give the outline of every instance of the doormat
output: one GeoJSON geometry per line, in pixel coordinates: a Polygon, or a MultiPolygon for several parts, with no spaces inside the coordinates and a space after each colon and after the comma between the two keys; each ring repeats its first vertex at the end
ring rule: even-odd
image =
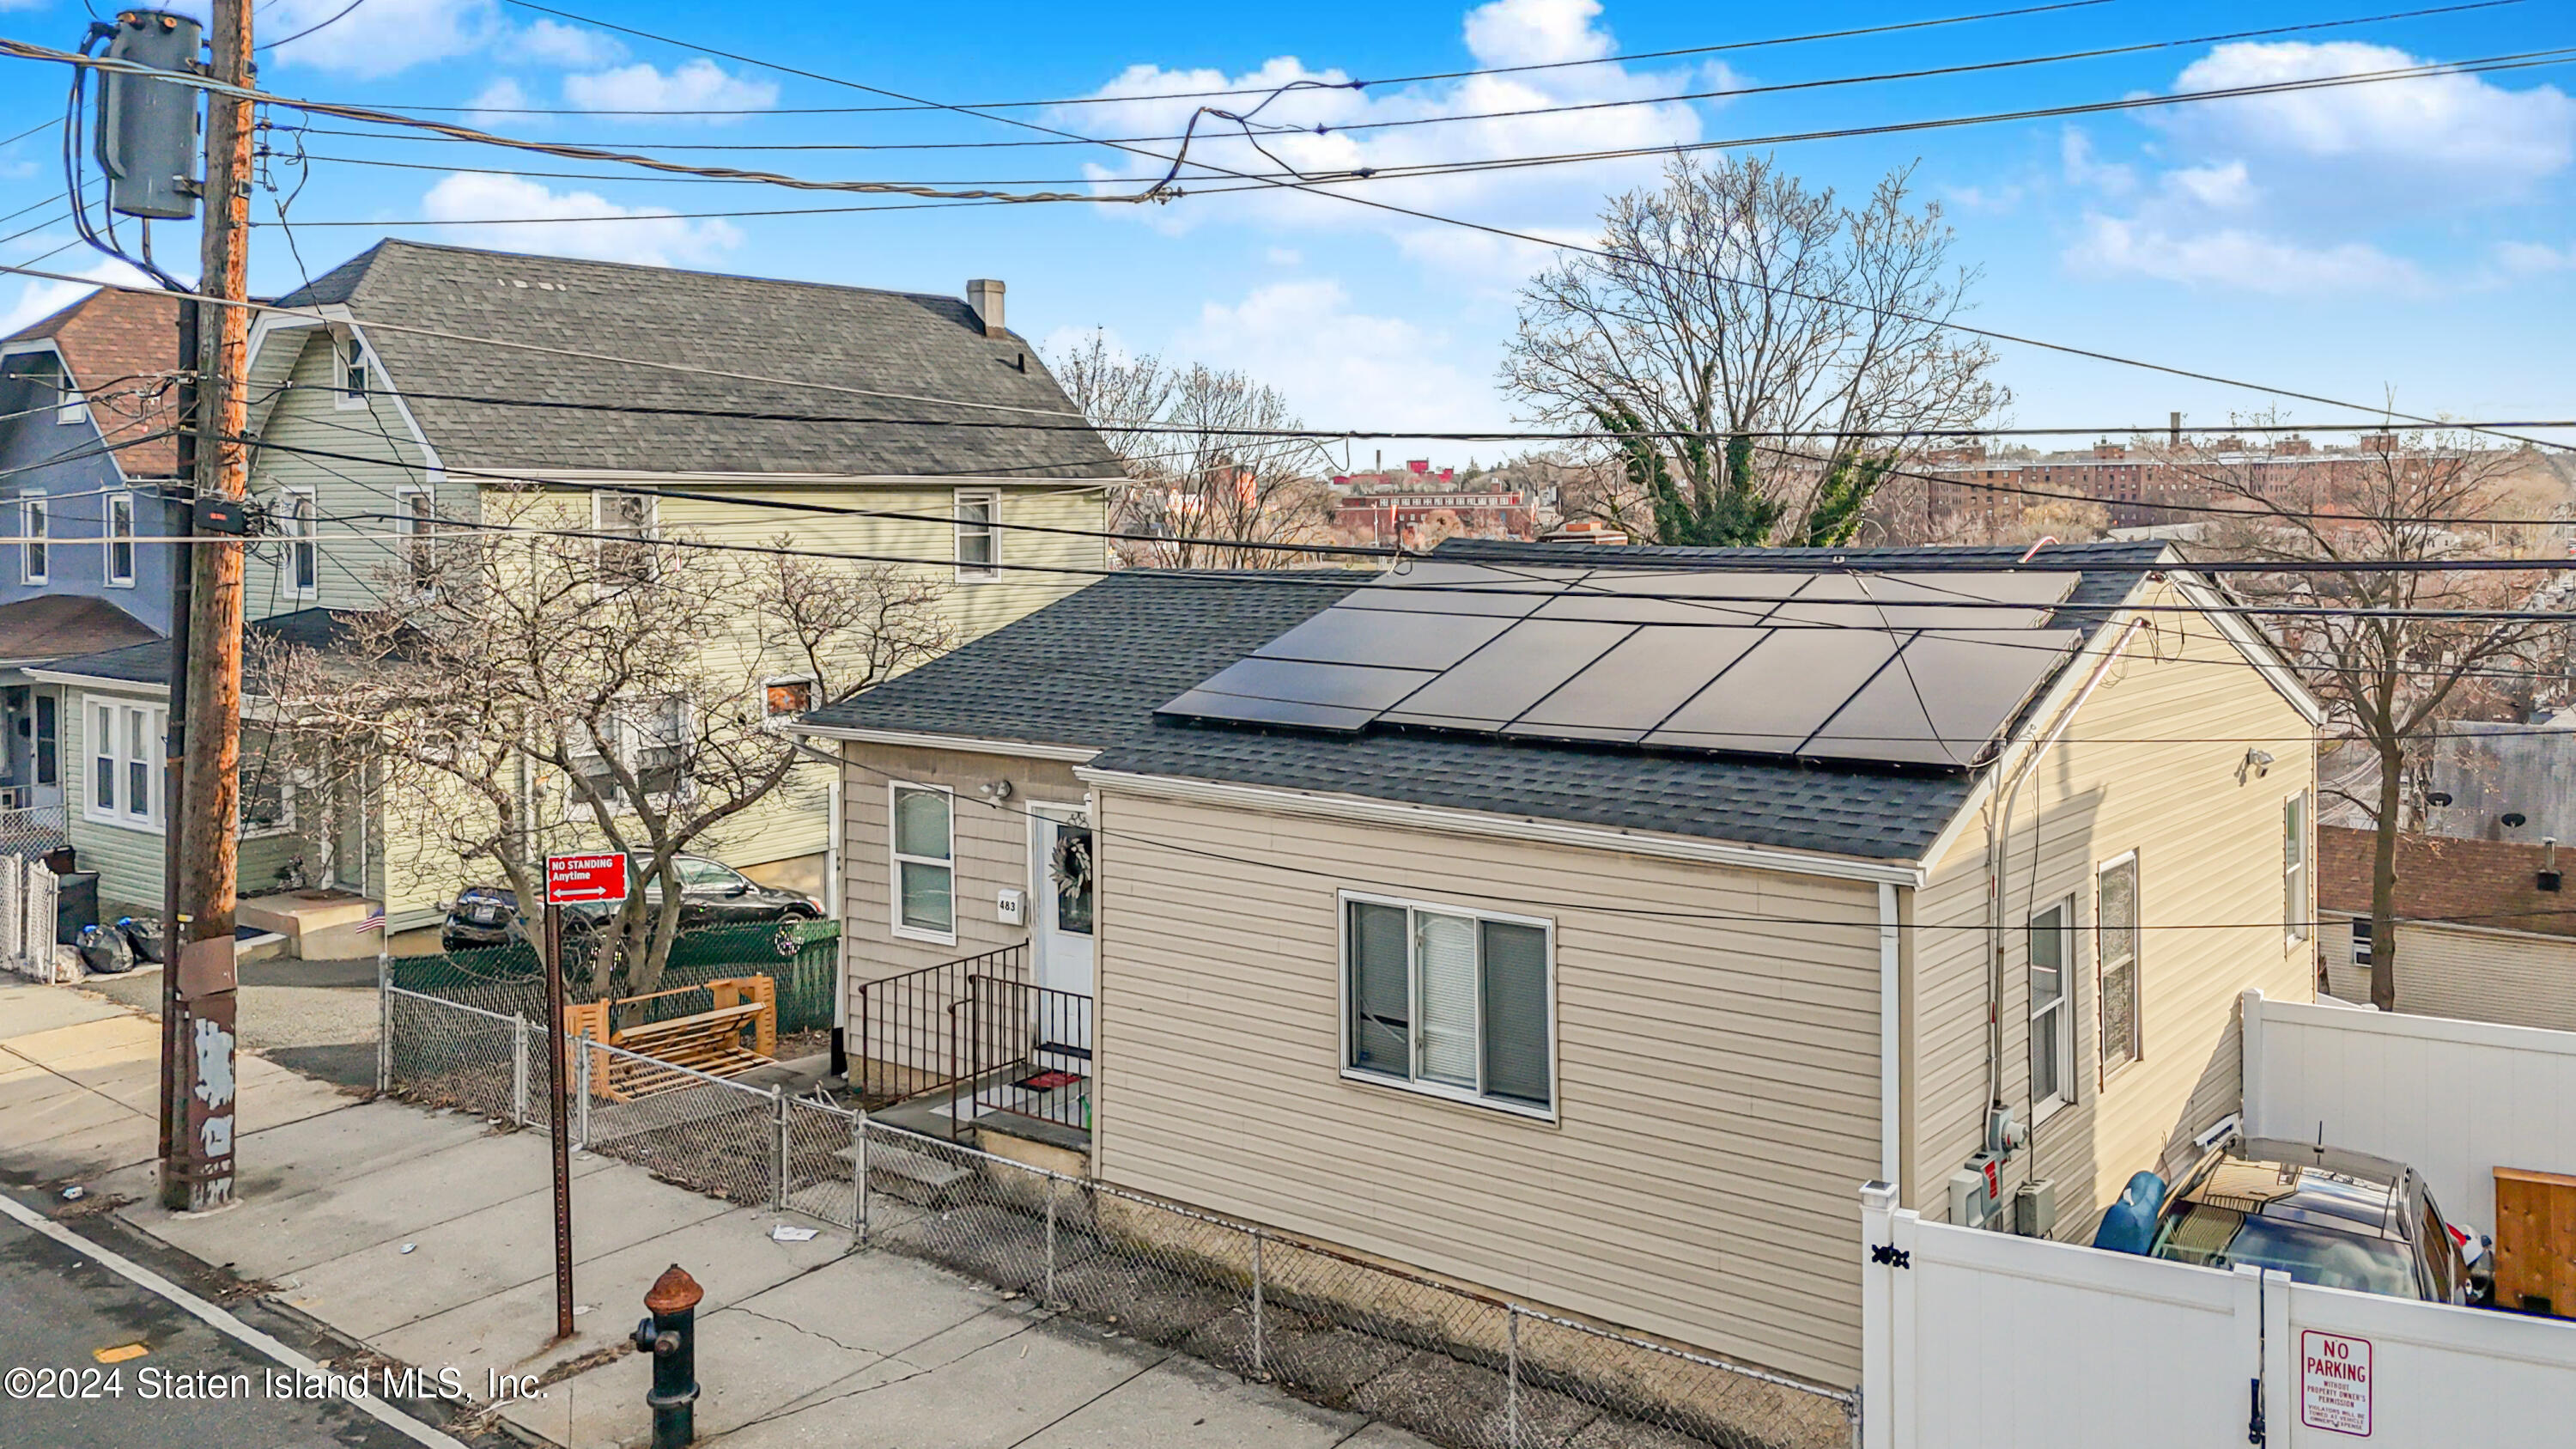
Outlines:
{"type": "Polygon", "coordinates": [[[1078,1074],[1057,1070],[1048,1070],[1019,1081],[1016,1085],[1021,1088],[1034,1091],[1044,1091],[1071,1085],[1083,1079],[1078,1074]]]}

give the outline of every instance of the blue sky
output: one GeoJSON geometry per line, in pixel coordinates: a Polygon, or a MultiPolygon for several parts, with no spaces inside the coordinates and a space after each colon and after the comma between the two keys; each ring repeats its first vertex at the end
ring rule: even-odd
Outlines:
{"type": "MultiPolygon", "coordinates": [[[[1773,154],[1812,183],[1857,196],[1890,167],[1914,164],[1916,194],[1947,209],[1961,259],[1982,268],[1974,321],[2004,331],[2417,412],[2496,418],[2568,416],[2576,271],[2576,114],[2568,68],[2539,68],[2174,107],[1782,145],[1773,154]]],[[[1007,279],[1013,326],[1045,345],[1103,326],[1126,348],[1243,369],[1278,385],[1315,426],[1431,430],[1507,426],[1513,408],[1493,383],[1518,284],[1550,251],[1336,201],[1274,193],[1194,196],[1156,207],[1070,203],[719,219],[689,214],[874,201],[750,186],[482,174],[461,166],[610,175],[621,168],[441,142],[314,133],[292,233],[257,233],[253,286],[280,292],[384,234],[954,294],[971,275],[1007,279]]],[[[874,6],[811,21],[780,9],[726,11],[659,0],[588,13],[686,45],[624,36],[491,0],[367,0],[350,16],[267,57],[263,82],[277,93],[387,107],[492,107],[465,120],[516,135],[608,145],[899,145],[1050,140],[1030,130],[951,113],[783,114],[791,108],[886,105],[863,92],[706,53],[716,49],[943,101],[1129,97],[1009,114],[1092,137],[1169,135],[1194,105],[1155,94],[1300,79],[1347,80],[1606,57],[1969,13],[1972,1],[1724,7],[1643,0],[1497,0],[1490,4],[874,6]],[[683,119],[597,113],[678,107],[751,113],[683,119]]],[[[1271,150],[1300,167],[1375,165],[1706,141],[2034,108],[2576,46],[2576,17],[2545,0],[2249,42],[2187,46],[1997,72],[1685,102],[1654,97],[2031,56],[2371,15],[2391,4],[2111,4],[1897,34],[1282,97],[1263,118],[1333,126],[1606,101],[1649,103],[1282,139],[1271,150]]],[[[659,153],[809,176],[1086,190],[1151,167],[1097,144],[938,149],[659,153]]],[[[2269,405],[2263,396],[2007,344],[2000,368],[2023,426],[2157,422],[2175,408],[2204,423],[2269,405]]],[[[1408,207],[1573,241],[1585,238],[1605,194],[1652,182],[1656,160],[1626,160],[1348,188],[1408,207]]],[[[37,202],[61,185],[52,132],[0,149],[0,214],[37,202]]],[[[0,61],[0,136],[59,110],[59,68],[0,61]]],[[[89,17],[73,0],[0,0],[0,34],[68,47],[89,17]]],[[[0,225],[0,262],[24,263],[72,238],[45,207],[0,225]]],[[[330,17],[347,0],[264,0],[260,34],[280,38],[330,17]]],[[[0,278],[0,320],[13,327],[66,295],[61,287],[0,278]]],[[[1269,169],[1237,140],[1194,153],[1239,169],[1269,169]]],[[[76,248],[39,265],[85,271],[97,262],[76,248]]],[[[284,190],[255,197],[254,219],[273,222],[284,190]]],[[[183,234],[161,239],[162,255],[194,253],[183,234]]]]}

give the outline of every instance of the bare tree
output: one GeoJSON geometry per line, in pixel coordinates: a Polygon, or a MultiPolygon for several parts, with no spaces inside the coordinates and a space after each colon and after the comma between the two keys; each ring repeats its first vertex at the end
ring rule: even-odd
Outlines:
{"type": "Polygon", "coordinates": [[[1111,512],[1114,531],[1140,536],[1117,544],[1118,556],[1131,565],[1183,568],[1273,568],[1298,566],[1307,560],[1296,552],[1244,546],[1323,541],[1333,513],[1330,491],[1317,477],[1330,460],[1314,439],[1282,436],[1303,426],[1279,392],[1243,373],[1193,366],[1170,369],[1154,356],[1124,357],[1098,331],[1048,365],[1072,399],[1121,460],[1129,479],[1111,512]]]}
{"type": "Polygon", "coordinates": [[[680,927],[679,855],[713,846],[757,804],[794,789],[799,754],[779,718],[849,696],[949,646],[949,628],[933,607],[944,587],[928,574],[795,556],[710,550],[690,535],[597,537],[567,526],[561,493],[485,494],[480,528],[443,530],[382,581],[389,607],[342,618],[343,639],[325,653],[265,639],[253,658],[282,732],[378,776],[380,789],[463,863],[489,863],[525,904],[542,899],[538,871],[546,853],[602,846],[624,852],[660,889],[636,889],[597,935],[593,987],[635,992],[653,989],[680,927]]]}
{"type": "Polygon", "coordinates": [[[2371,997],[2380,1010],[2395,1010],[2397,844],[2400,834],[2423,817],[2422,781],[2435,751],[2439,721],[2479,711],[2489,672],[2514,659],[2549,626],[2456,615],[2523,610],[2541,576],[2517,571],[2470,571],[2442,564],[2521,556],[2523,540],[2510,528],[2487,524],[2514,456],[2463,432],[2397,434],[2350,454],[2316,455],[2292,438],[2248,451],[2187,442],[2160,459],[2226,513],[2206,544],[2218,556],[2302,567],[2233,577],[2239,593],[2254,603],[2327,610],[2266,620],[2330,713],[2330,726],[2365,757],[2324,787],[2371,820],[2376,833],[2373,859],[2371,997]]]}
{"type": "Polygon", "coordinates": [[[1978,274],[1950,264],[1951,233],[1937,204],[1909,207],[1910,168],[1890,172],[1856,210],[1758,158],[1671,161],[1662,187],[1613,197],[1603,215],[1602,255],[1574,254],[1527,283],[1502,379],[1540,422],[1596,429],[1651,509],[1652,537],[1670,544],[1848,543],[1877,484],[1916,454],[1922,434],[1965,431],[2010,399],[1988,376],[1996,358],[1982,342],[1958,339],[1943,325],[1961,311],[1978,274]]]}

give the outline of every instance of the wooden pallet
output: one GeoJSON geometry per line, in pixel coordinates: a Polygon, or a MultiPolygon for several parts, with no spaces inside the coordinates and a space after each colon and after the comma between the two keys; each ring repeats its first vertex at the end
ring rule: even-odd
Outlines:
{"type": "Polygon", "coordinates": [[[625,999],[572,1004],[567,1007],[567,1029],[576,1035],[623,1049],[619,1052],[592,1050],[591,1072],[592,1095],[608,1101],[624,1101],[697,1084],[700,1074],[729,1077],[773,1062],[776,1043],[775,980],[765,976],[715,979],[703,987],[686,987],[625,999]],[[611,1029],[617,1007],[703,988],[715,1002],[712,1010],[616,1030],[611,1029]],[[741,1041],[746,1028],[752,1035],[751,1046],[741,1041]]]}

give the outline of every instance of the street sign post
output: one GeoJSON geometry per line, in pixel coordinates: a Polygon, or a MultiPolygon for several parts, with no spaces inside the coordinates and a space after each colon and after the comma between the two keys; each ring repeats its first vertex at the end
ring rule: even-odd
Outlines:
{"type": "Polygon", "coordinates": [[[550,1116],[555,1218],[557,1339],[569,1339],[574,1331],[574,1305],[570,1181],[570,1122],[563,949],[562,908],[565,904],[606,904],[622,902],[627,896],[627,857],[618,851],[546,858],[543,942],[548,1008],[550,1116]]]}

